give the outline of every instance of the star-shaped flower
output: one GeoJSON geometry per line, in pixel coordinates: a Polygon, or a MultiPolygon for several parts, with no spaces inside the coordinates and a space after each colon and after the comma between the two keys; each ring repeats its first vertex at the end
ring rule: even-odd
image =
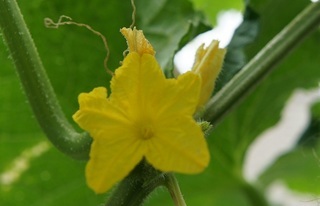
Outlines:
{"type": "Polygon", "coordinates": [[[100,87],[94,89],[89,93],[83,93],[79,95],[80,108],[73,117],[80,127],[89,132],[93,139],[90,154],[90,158],[86,167],[86,177],[88,184],[95,192],[100,193],[107,191],[117,182],[126,177],[143,158],[155,168],[164,172],[199,173],[209,164],[209,154],[206,142],[200,127],[193,118],[198,104],[201,87],[200,75],[194,72],[188,72],[181,75],[176,79],[166,79],[154,56],[155,51],[143,35],[142,31],[123,28],[121,31],[128,41],[129,51],[122,64],[116,71],[111,81],[111,93],[108,97],[106,88],[100,87]]]}

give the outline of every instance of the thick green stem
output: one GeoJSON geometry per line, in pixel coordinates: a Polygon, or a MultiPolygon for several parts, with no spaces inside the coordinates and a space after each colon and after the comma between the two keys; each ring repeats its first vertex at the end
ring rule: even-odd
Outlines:
{"type": "Polygon", "coordinates": [[[44,69],[33,41],[24,21],[18,6],[15,0],[0,0],[0,26],[4,40],[8,47],[15,65],[15,67],[27,97],[34,113],[41,127],[44,132],[54,145],[64,153],[78,159],[87,159],[91,142],[91,138],[85,133],[80,134],[75,131],[66,118],[59,105],[52,87],[44,69]]]}
{"type": "Polygon", "coordinates": [[[254,88],[254,86],[258,83],[273,69],[294,49],[313,31],[320,25],[320,2],[312,3],[307,7],[289,24],[276,36],[241,70],[238,74],[215,95],[208,103],[206,107],[206,111],[204,115],[204,119],[216,125],[230,110],[234,106],[250,91],[254,88]]]}
{"type": "Polygon", "coordinates": [[[105,205],[106,206],[141,206],[145,200],[153,190],[160,186],[165,186],[168,190],[174,202],[175,206],[187,206],[184,200],[177,181],[173,173],[161,173],[160,171],[156,170],[150,165],[143,160],[125,179],[121,181],[112,194],[105,205]]]}
{"type": "Polygon", "coordinates": [[[164,185],[165,179],[164,175],[160,172],[156,170],[151,166],[144,161],[142,161],[125,179],[121,181],[104,206],[141,206],[145,200],[153,190],[160,186],[164,185]]]}

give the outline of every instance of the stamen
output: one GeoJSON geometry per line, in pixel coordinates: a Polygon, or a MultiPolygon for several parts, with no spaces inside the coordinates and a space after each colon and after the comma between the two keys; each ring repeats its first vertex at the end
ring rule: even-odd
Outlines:
{"type": "Polygon", "coordinates": [[[151,126],[144,126],[141,128],[141,132],[140,134],[142,139],[147,140],[153,137],[154,135],[154,134],[153,130],[151,126]]]}

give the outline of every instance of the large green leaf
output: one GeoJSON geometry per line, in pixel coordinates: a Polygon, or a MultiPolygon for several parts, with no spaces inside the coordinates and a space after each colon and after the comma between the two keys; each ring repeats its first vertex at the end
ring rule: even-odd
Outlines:
{"type": "Polygon", "coordinates": [[[254,44],[251,44],[247,49],[248,59],[252,58],[261,48],[265,46],[268,41],[269,41],[282,29],[300,12],[309,4],[312,3],[308,0],[301,0],[291,1],[289,5],[287,0],[249,0],[249,6],[256,12],[260,15],[260,31],[257,39],[254,44]]]}
{"type": "MultiPolygon", "coordinates": [[[[0,201],[1,205],[6,205],[10,206],[19,205],[30,205],[37,206],[46,205],[50,206],[63,205],[98,205],[103,202],[105,197],[96,195],[86,187],[84,176],[84,163],[72,160],[59,153],[51,147],[47,149],[39,156],[36,155],[32,158],[28,158],[27,151],[30,152],[36,153],[36,147],[45,144],[49,145],[45,140],[39,141],[30,147],[26,147],[22,154],[18,154],[19,159],[11,159],[16,161],[19,160],[21,169],[21,164],[27,166],[26,170],[20,173],[19,177],[16,181],[9,185],[0,184],[0,201]]],[[[13,175],[17,174],[18,169],[13,169],[10,164],[6,171],[13,175]]],[[[22,146],[24,142],[20,142],[20,146],[22,146]]],[[[10,147],[14,147],[12,143],[10,147]]],[[[43,139],[43,136],[39,136],[43,139]]],[[[17,168],[20,166],[14,166],[17,168]]]]}
{"type": "Polygon", "coordinates": [[[319,165],[319,157],[316,155],[319,155],[319,147],[311,149],[299,147],[288,153],[282,156],[269,168],[265,172],[259,179],[260,183],[266,187],[267,186],[275,181],[280,181],[284,182],[287,186],[293,190],[304,193],[320,194],[319,181],[320,168],[319,165]]]}
{"type": "Polygon", "coordinates": [[[319,181],[320,168],[319,166],[320,146],[319,142],[320,136],[320,103],[314,106],[313,112],[310,120],[310,124],[303,134],[301,136],[296,148],[278,158],[276,162],[269,167],[259,178],[260,182],[266,187],[271,183],[275,181],[280,180],[285,183],[288,187],[292,189],[300,192],[316,194],[320,194],[319,181]]]}
{"type": "Polygon", "coordinates": [[[167,0],[155,1],[138,0],[136,2],[138,8],[144,8],[138,11],[138,27],[143,29],[146,36],[156,50],[156,57],[163,69],[168,70],[173,70],[172,60],[173,62],[173,55],[183,46],[188,42],[186,41],[179,41],[183,38],[189,41],[199,34],[205,32],[211,28],[203,21],[203,17],[201,13],[195,12],[190,2],[185,0],[179,0],[171,1],[167,0]]]}

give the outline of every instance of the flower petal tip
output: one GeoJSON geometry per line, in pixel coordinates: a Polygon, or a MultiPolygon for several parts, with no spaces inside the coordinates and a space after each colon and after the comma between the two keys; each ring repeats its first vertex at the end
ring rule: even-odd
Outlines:
{"type": "Polygon", "coordinates": [[[136,52],[140,54],[140,55],[144,54],[148,54],[155,55],[155,52],[152,46],[149,42],[145,37],[142,30],[137,30],[136,28],[130,29],[132,28],[122,28],[120,31],[126,39],[127,40],[128,48],[129,52],[136,52]]]}

